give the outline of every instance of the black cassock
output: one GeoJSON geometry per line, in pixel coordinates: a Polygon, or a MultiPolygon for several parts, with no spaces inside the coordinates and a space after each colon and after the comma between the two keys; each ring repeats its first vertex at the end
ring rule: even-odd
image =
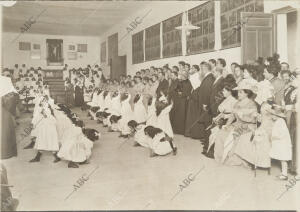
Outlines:
{"type": "Polygon", "coordinates": [[[214,77],[211,73],[205,77],[202,81],[200,86],[192,92],[191,96],[189,100],[187,113],[186,122],[185,136],[187,136],[196,139],[201,139],[207,137],[207,134],[205,130],[207,126],[211,123],[211,118],[208,112],[204,111],[203,106],[207,105],[209,111],[210,102],[210,98],[212,86],[215,78],[214,77]]]}
{"type": "Polygon", "coordinates": [[[191,94],[192,86],[189,80],[182,80],[184,81],[180,81],[177,85],[177,87],[174,92],[173,99],[173,107],[171,113],[171,122],[174,133],[183,135],[185,132],[185,125],[187,110],[188,103],[188,99],[191,94]]]}
{"type": "Polygon", "coordinates": [[[82,106],[84,102],[83,91],[82,87],[81,89],[80,86],[76,85],[75,88],[75,106],[82,106]]]}

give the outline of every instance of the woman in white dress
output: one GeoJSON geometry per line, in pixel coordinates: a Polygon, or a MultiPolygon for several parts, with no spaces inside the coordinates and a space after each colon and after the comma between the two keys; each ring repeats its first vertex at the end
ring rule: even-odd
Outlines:
{"type": "Polygon", "coordinates": [[[148,100],[148,105],[147,116],[146,125],[155,125],[157,123],[156,108],[156,98],[154,97],[150,97],[148,100]]]}
{"type": "Polygon", "coordinates": [[[59,144],[57,131],[56,126],[56,120],[54,116],[53,110],[48,102],[49,98],[48,96],[45,96],[43,100],[41,102],[41,108],[40,113],[38,116],[42,117],[42,118],[39,122],[36,127],[36,141],[34,147],[38,152],[37,155],[29,162],[39,162],[42,154],[41,152],[44,151],[48,151],[53,152],[55,158],[54,162],[57,162],[59,159],[56,154],[59,149],[59,144]]]}

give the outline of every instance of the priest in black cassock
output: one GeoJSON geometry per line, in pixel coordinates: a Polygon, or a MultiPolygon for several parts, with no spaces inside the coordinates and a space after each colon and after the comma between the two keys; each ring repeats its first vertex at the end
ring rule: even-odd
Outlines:
{"type": "Polygon", "coordinates": [[[189,110],[187,116],[190,120],[186,120],[186,127],[185,134],[192,138],[204,140],[208,140],[209,135],[206,130],[206,129],[211,123],[212,118],[210,112],[210,97],[213,83],[215,79],[211,71],[211,66],[205,62],[201,64],[201,72],[199,76],[202,80],[200,86],[192,93],[191,98],[189,104],[189,110]]]}
{"type": "Polygon", "coordinates": [[[188,99],[191,93],[192,87],[191,83],[188,79],[188,72],[186,71],[181,71],[178,76],[179,80],[179,81],[175,90],[173,98],[173,106],[171,115],[172,113],[171,123],[175,134],[179,134],[183,135],[185,132],[185,127],[186,115],[187,111],[188,99]]]}

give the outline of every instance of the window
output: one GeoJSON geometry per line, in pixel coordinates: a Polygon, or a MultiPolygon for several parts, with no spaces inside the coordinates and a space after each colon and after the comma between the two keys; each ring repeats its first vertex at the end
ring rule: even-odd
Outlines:
{"type": "Polygon", "coordinates": [[[264,8],[263,1],[261,0],[228,0],[226,1],[221,1],[221,30],[222,48],[227,48],[239,46],[241,45],[241,32],[240,27],[242,24],[240,23],[241,19],[241,12],[264,12],[264,8]]]}
{"type": "Polygon", "coordinates": [[[215,22],[214,14],[214,1],[210,1],[208,2],[200,5],[190,10],[189,10],[188,14],[189,20],[192,24],[199,27],[199,29],[193,30],[191,32],[187,37],[187,54],[194,54],[209,51],[214,50],[215,42],[214,20],[215,22]]]}
{"type": "Polygon", "coordinates": [[[175,16],[164,21],[163,22],[163,57],[171,57],[178,56],[182,55],[181,31],[174,28],[182,25],[182,14],[180,14],[175,16]]]}
{"type": "Polygon", "coordinates": [[[86,54],[87,50],[87,44],[78,44],[77,47],[77,51],[80,52],[85,52],[86,54]]]}
{"type": "Polygon", "coordinates": [[[100,62],[103,63],[107,62],[106,61],[106,42],[102,42],[101,45],[101,50],[100,55],[101,53],[100,57],[101,55],[100,59],[100,62]]]}
{"type": "Polygon", "coordinates": [[[146,61],[158,59],[160,58],[161,45],[160,44],[160,23],[150,27],[145,30],[145,59],[146,61]]]}
{"type": "Polygon", "coordinates": [[[31,49],[31,43],[29,42],[19,42],[19,50],[28,51],[32,50],[31,49]]]}
{"type": "Polygon", "coordinates": [[[132,36],[132,63],[135,64],[140,63],[144,61],[144,49],[143,44],[144,46],[144,31],[142,31],[137,33],[133,35],[132,36]]]}

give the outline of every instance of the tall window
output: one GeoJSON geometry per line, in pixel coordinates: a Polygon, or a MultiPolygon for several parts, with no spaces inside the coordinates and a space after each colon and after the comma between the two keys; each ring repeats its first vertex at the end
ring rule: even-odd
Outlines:
{"type": "Polygon", "coordinates": [[[137,33],[133,35],[132,36],[132,63],[135,64],[139,63],[144,62],[144,50],[143,46],[144,38],[144,34],[143,36],[144,31],[142,31],[137,33]]]}
{"type": "Polygon", "coordinates": [[[214,1],[210,1],[206,3],[198,6],[190,10],[189,9],[188,15],[190,22],[194,25],[199,27],[199,29],[193,30],[191,32],[187,37],[187,54],[194,54],[209,51],[214,50],[215,41],[214,24],[214,1]]]}
{"type": "Polygon", "coordinates": [[[221,30],[222,48],[227,48],[239,46],[241,45],[241,32],[240,27],[244,24],[240,23],[241,19],[241,12],[264,12],[264,8],[263,1],[261,0],[229,0],[225,1],[221,1],[221,30]]]}
{"type": "Polygon", "coordinates": [[[161,58],[160,57],[160,23],[146,29],[145,32],[145,60],[147,61],[157,59],[161,58]]]}
{"type": "Polygon", "coordinates": [[[106,61],[106,42],[102,42],[101,44],[100,59],[101,63],[105,63],[106,61]]]}
{"type": "Polygon", "coordinates": [[[174,28],[182,25],[182,14],[180,14],[163,21],[163,57],[171,57],[178,56],[182,55],[182,50],[181,31],[174,28]]]}

